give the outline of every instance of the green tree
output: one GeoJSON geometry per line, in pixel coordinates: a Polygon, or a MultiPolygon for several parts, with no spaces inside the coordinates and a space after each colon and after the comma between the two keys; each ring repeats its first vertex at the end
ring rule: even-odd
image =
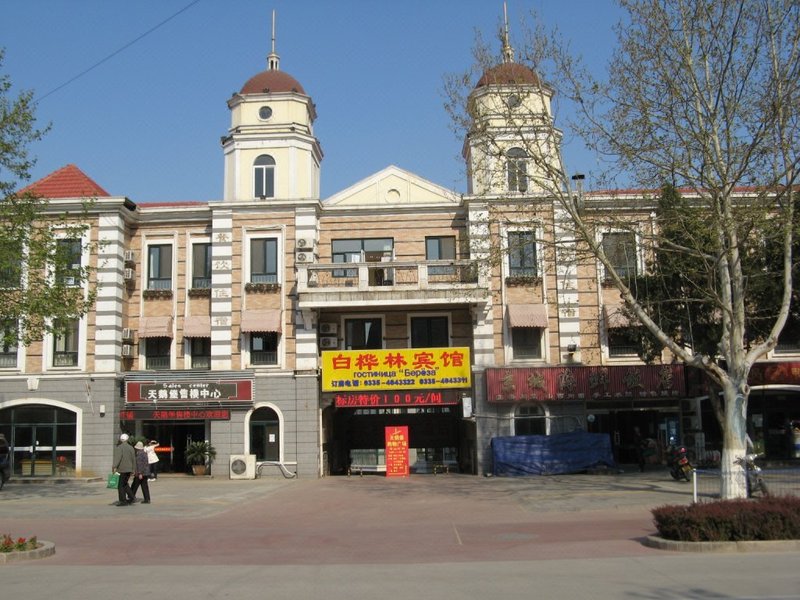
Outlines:
{"type": "MultiPolygon", "coordinates": [[[[23,190],[35,161],[30,154],[30,146],[45,134],[49,127],[37,128],[32,91],[23,91],[14,96],[9,76],[0,72],[0,322],[3,345],[29,344],[33,340],[41,339],[45,332],[60,332],[66,323],[85,314],[94,302],[94,291],[87,286],[92,272],[87,260],[75,260],[92,252],[93,245],[82,242],[88,227],[85,223],[86,204],[72,213],[56,213],[46,200],[23,190]]],[[[0,69],[3,65],[4,51],[0,48],[0,69]]]]}
{"type": "Polygon", "coordinates": [[[726,499],[746,494],[738,459],[746,452],[748,377],[752,365],[773,350],[792,310],[796,214],[792,191],[797,184],[800,146],[800,4],[791,0],[618,0],[625,14],[616,28],[617,42],[605,79],[588,71],[560,34],[533,17],[533,26],[517,49],[517,60],[537,75],[523,90],[541,101],[510,102],[519,91],[510,85],[497,88],[509,101],[495,104],[492,122],[504,117],[507,127],[482,127],[474,116],[475,72],[487,73],[497,62],[479,38],[476,48],[477,70],[446,80],[447,106],[456,129],[474,146],[481,140],[484,148],[472,170],[483,173],[495,167],[509,136],[514,136],[529,158],[531,206],[548,197],[566,216],[557,226],[566,228],[577,243],[601,267],[619,291],[629,311],[646,330],[653,355],[664,347],[687,365],[702,370],[721,392],[722,462],[724,472],[721,494],[726,499]],[[686,191],[685,197],[644,195],[632,209],[653,206],[659,222],[651,233],[617,216],[626,209],[624,200],[576,193],[560,154],[562,133],[541,109],[553,99],[553,107],[566,109],[566,135],[579,138],[595,153],[600,168],[591,175],[598,188],[617,188],[620,175],[626,178],[624,186],[657,191],[665,182],[686,191]],[[636,231],[648,253],[658,257],[650,266],[662,271],[644,281],[617,270],[596,233],[605,226],[636,231]],[[668,290],[676,296],[658,303],[654,299],[668,290]]]}

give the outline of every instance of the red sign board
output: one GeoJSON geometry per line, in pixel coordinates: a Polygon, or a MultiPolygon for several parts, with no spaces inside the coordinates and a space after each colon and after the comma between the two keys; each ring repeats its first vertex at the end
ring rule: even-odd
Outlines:
{"type": "Polygon", "coordinates": [[[455,405],[460,401],[459,390],[407,390],[405,391],[397,391],[338,393],[332,395],[336,408],[344,408],[389,407],[418,406],[455,405]]]}
{"type": "Polygon", "coordinates": [[[385,428],[385,449],[386,477],[405,477],[409,475],[409,447],[408,426],[390,426],[385,428]]]}
{"type": "Polygon", "coordinates": [[[243,380],[223,381],[219,380],[193,381],[151,380],[153,381],[126,381],[126,402],[179,402],[183,403],[192,402],[248,402],[253,400],[252,380],[243,380]]]}
{"type": "Polygon", "coordinates": [[[205,409],[171,409],[153,410],[124,410],[120,411],[120,420],[125,421],[146,420],[230,420],[230,409],[224,409],[213,408],[205,409]]]}

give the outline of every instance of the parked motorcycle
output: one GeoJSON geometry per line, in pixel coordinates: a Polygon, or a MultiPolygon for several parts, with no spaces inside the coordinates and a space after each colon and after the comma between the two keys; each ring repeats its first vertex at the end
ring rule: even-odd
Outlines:
{"type": "Polygon", "coordinates": [[[675,480],[680,480],[691,481],[692,473],[694,469],[689,460],[687,454],[687,449],[683,446],[670,446],[668,453],[668,463],[670,474],[675,480]]]}
{"type": "Polygon", "coordinates": [[[737,464],[742,465],[746,472],[747,498],[751,497],[755,494],[759,492],[763,498],[769,495],[767,485],[762,476],[762,469],[757,465],[755,461],[759,456],[758,454],[748,454],[743,457],[736,459],[737,464]]]}

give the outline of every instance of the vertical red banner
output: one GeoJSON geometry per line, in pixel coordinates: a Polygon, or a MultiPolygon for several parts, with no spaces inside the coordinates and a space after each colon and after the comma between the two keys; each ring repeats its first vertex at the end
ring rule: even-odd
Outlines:
{"type": "Polygon", "coordinates": [[[408,430],[408,426],[391,426],[385,428],[385,449],[386,477],[405,477],[409,475],[409,451],[408,430]]]}

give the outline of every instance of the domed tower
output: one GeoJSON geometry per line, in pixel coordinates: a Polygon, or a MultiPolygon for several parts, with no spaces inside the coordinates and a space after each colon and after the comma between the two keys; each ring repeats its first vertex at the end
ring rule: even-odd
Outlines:
{"type": "Polygon", "coordinates": [[[562,134],[554,128],[551,110],[552,89],[543,82],[533,70],[514,61],[514,52],[509,41],[507,20],[503,34],[502,62],[485,71],[468,97],[468,109],[471,120],[471,127],[464,145],[463,155],[467,165],[469,193],[480,196],[491,195],[519,195],[540,193],[548,189],[548,172],[560,165],[559,150],[562,134]]]}
{"type": "Polygon", "coordinates": [[[272,49],[267,58],[267,69],[253,76],[227,101],[231,113],[231,124],[228,134],[222,138],[225,166],[223,199],[227,202],[245,201],[268,202],[272,199],[287,200],[319,198],[320,164],[323,156],[320,145],[313,133],[313,123],[316,117],[315,106],[301,84],[292,76],[279,70],[279,57],[275,50],[275,20],[273,12],[272,33],[272,49]]]}

